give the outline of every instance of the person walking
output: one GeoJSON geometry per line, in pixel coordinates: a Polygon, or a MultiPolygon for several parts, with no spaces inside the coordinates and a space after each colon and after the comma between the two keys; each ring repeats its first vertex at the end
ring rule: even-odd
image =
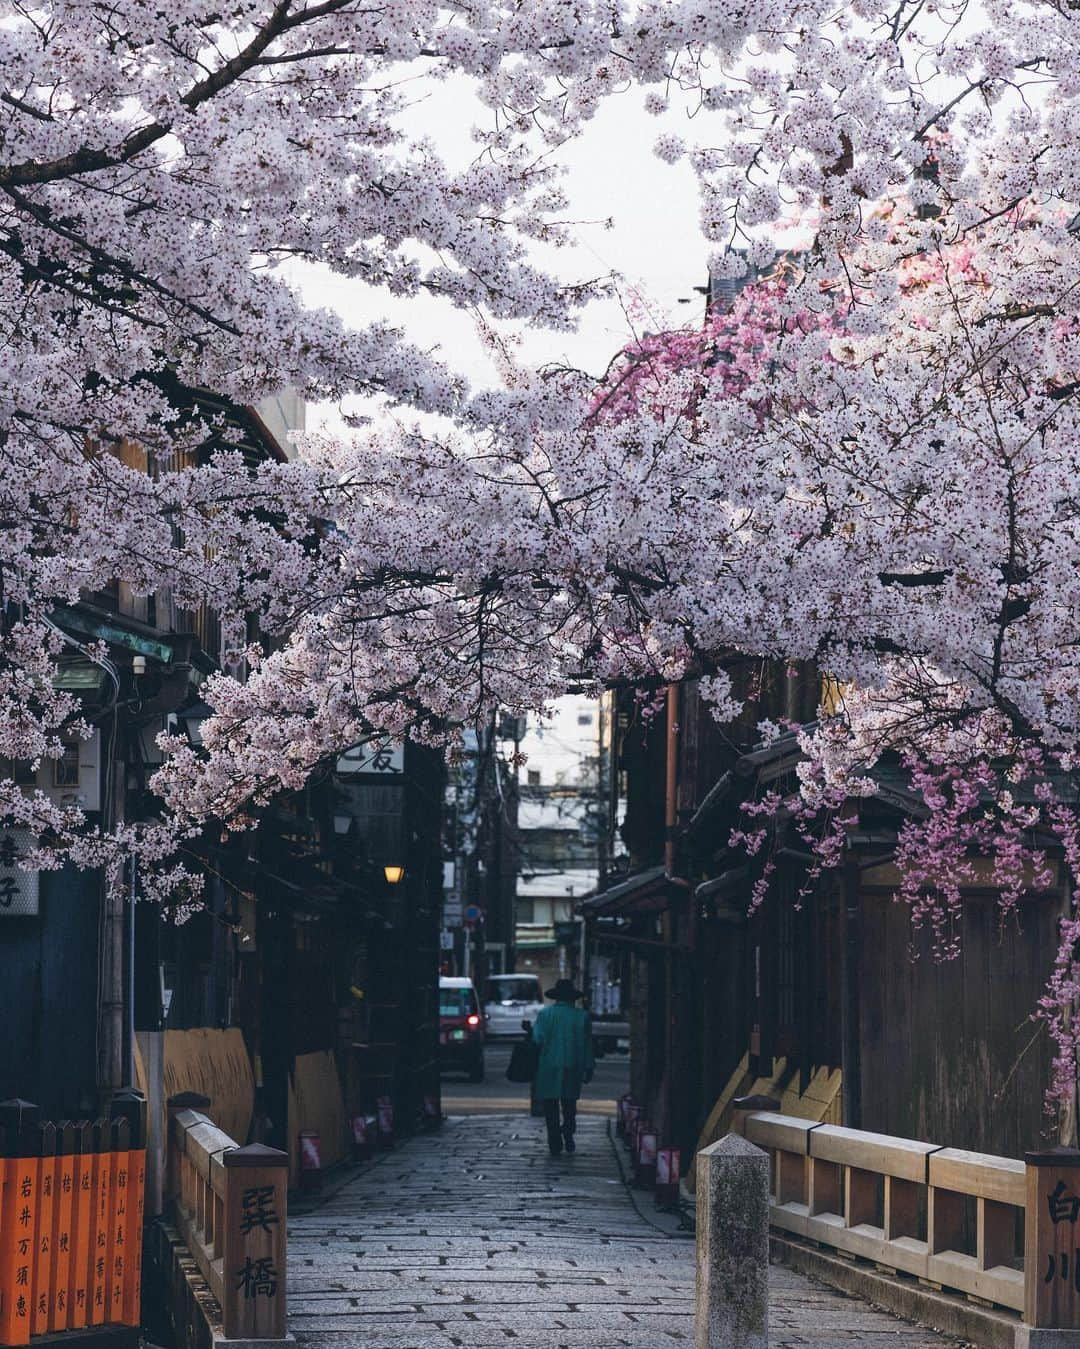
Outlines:
{"type": "Polygon", "coordinates": [[[544,995],[554,1003],[540,1012],[533,1027],[533,1039],[539,1051],[535,1082],[535,1098],[543,1103],[550,1152],[552,1156],[574,1152],[577,1104],[583,1085],[591,1080],[594,1067],[590,1018],[586,1012],[573,1005],[581,995],[569,979],[561,978],[544,995]]]}

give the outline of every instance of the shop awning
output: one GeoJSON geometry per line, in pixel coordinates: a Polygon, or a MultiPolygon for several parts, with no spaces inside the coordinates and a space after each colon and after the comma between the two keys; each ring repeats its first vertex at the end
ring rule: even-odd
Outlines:
{"type": "Polygon", "coordinates": [[[587,919],[627,916],[633,913],[660,912],[666,907],[669,885],[664,867],[658,866],[634,875],[581,902],[579,912],[587,919]]]}

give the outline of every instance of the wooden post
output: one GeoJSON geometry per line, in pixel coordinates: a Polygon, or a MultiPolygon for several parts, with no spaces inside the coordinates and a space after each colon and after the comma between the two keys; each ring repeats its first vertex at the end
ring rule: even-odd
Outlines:
{"type": "Polygon", "coordinates": [[[56,1163],[56,1128],[52,1122],[44,1122],[37,1127],[36,1150],[39,1156],[37,1222],[32,1275],[33,1302],[31,1325],[31,1334],[35,1336],[43,1334],[48,1330],[50,1304],[53,1296],[53,1228],[57,1182],[56,1163]]]}
{"type": "Polygon", "coordinates": [[[27,1101],[15,1099],[0,1103],[0,1133],[3,1145],[0,1149],[3,1188],[0,1203],[0,1342],[6,1345],[20,1345],[29,1343],[32,1314],[32,1277],[36,1231],[37,1187],[39,1158],[31,1155],[38,1108],[27,1101]]]}
{"type": "Polygon", "coordinates": [[[147,1103],[141,1092],[130,1089],[115,1094],[111,1109],[114,1117],[126,1119],[128,1127],[128,1157],[126,1195],[123,1200],[123,1243],[125,1247],[125,1259],[122,1304],[117,1318],[122,1324],[133,1326],[140,1325],[141,1291],[141,1275],[144,1237],[143,1230],[147,1164],[147,1103]]]}
{"type": "Polygon", "coordinates": [[[127,1278],[127,1217],[130,1164],[129,1159],[129,1128],[127,1118],[110,1120],[109,1143],[109,1203],[106,1218],[107,1243],[105,1301],[105,1322],[118,1324],[123,1318],[124,1290],[127,1278]]]}
{"type": "Polygon", "coordinates": [[[68,1325],[68,1301],[70,1293],[71,1261],[75,1238],[74,1221],[75,1181],[75,1126],[69,1122],[61,1120],[56,1129],[56,1194],[54,1202],[52,1253],[51,1300],[48,1319],[48,1332],[67,1330],[68,1325]]]}
{"type": "Polygon", "coordinates": [[[110,1187],[110,1125],[107,1119],[98,1119],[93,1122],[92,1185],[90,1247],[88,1253],[88,1325],[102,1325],[105,1320],[105,1301],[108,1248],[108,1223],[111,1202],[110,1187]]]}
{"type": "Polygon", "coordinates": [[[258,1144],[229,1150],[222,1154],[226,1188],[223,1217],[224,1231],[218,1236],[223,1254],[223,1316],[225,1336],[230,1339],[284,1339],[286,1332],[286,1237],[288,1153],[258,1144]]]}
{"type": "Polygon", "coordinates": [[[93,1180],[94,1162],[92,1125],[83,1119],[74,1125],[75,1165],[74,1169],[73,1240],[69,1275],[67,1329],[80,1329],[87,1326],[90,1300],[89,1261],[93,1223],[93,1180]]]}
{"type": "Polygon", "coordinates": [[[1058,1329],[1080,1329],[1080,1181],[1080,1151],[1068,1148],[1026,1154],[1027,1200],[1025,1214],[1025,1321],[1029,1326],[1058,1329]]]}

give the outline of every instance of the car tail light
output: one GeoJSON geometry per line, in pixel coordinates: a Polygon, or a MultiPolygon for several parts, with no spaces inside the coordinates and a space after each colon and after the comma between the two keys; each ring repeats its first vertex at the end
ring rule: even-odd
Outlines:
{"type": "Polygon", "coordinates": [[[467,1017],[467,1025],[471,1027],[476,1027],[480,1025],[480,1018],[477,1014],[472,1014],[467,1017]]]}

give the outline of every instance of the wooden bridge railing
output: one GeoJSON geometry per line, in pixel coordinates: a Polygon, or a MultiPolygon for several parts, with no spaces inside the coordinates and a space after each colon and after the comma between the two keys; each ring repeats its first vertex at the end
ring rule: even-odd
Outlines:
{"type": "Polygon", "coordinates": [[[1058,1149],[1029,1155],[1022,1161],[835,1126],[761,1110],[741,1112],[737,1129],[772,1157],[771,1226],[955,1292],[1016,1311],[1029,1326],[1080,1330],[1080,1152],[1058,1149]]]}
{"type": "Polygon", "coordinates": [[[241,1147],[189,1102],[208,1105],[204,1098],[175,1097],[171,1100],[166,1184],[178,1232],[219,1305],[226,1339],[284,1339],[286,1335],[286,1241],[288,1154],[257,1144],[241,1147]]]}

